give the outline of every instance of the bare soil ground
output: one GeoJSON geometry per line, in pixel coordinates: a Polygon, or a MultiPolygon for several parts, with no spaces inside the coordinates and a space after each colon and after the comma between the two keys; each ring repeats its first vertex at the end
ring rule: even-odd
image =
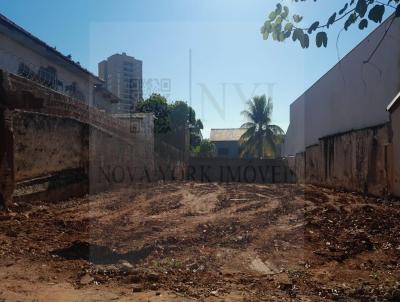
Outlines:
{"type": "Polygon", "coordinates": [[[400,202],[384,200],[309,186],[291,185],[204,184],[198,183],[168,183],[162,184],[141,186],[53,204],[38,201],[30,204],[14,204],[9,212],[0,213],[0,301],[330,301],[400,301],[400,202]]]}

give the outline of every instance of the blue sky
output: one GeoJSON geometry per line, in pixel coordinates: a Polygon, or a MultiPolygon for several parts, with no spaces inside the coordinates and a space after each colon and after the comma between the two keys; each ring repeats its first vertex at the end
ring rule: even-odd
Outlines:
{"type": "MultiPolygon", "coordinates": [[[[283,43],[263,40],[259,31],[269,12],[273,9],[277,1],[269,0],[74,0],[65,1],[43,0],[0,0],[0,12],[30,32],[65,54],[71,54],[74,59],[97,75],[97,62],[116,52],[125,52],[143,61],[144,93],[159,92],[166,95],[170,101],[181,100],[190,102],[205,125],[203,135],[208,138],[210,128],[222,128],[239,127],[244,121],[240,113],[245,107],[245,101],[255,94],[267,94],[273,98],[274,105],[273,122],[286,130],[289,123],[289,105],[326,72],[343,56],[361,41],[374,27],[370,26],[368,30],[360,31],[355,28],[342,33],[336,45],[340,24],[333,27],[329,34],[330,41],[327,49],[318,49],[313,45],[310,49],[304,50],[290,40],[283,43]],[[189,91],[189,49],[192,53],[192,64],[191,99],[189,91]]],[[[343,0],[297,3],[287,0],[283,2],[307,19],[326,21],[333,11],[342,8],[343,0]]]]}

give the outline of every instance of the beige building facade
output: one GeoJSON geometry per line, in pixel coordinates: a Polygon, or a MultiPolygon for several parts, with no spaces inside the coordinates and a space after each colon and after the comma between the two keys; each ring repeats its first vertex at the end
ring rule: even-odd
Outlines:
{"type": "Polygon", "coordinates": [[[117,97],[106,91],[105,84],[102,80],[81,66],[79,62],[73,61],[71,55],[66,56],[33,35],[4,16],[0,14],[0,69],[26,78],[65,95],[81,101],[90,106],[94,106],[104,111],[111,111],[114,105],[118,101],[117,97]]]}

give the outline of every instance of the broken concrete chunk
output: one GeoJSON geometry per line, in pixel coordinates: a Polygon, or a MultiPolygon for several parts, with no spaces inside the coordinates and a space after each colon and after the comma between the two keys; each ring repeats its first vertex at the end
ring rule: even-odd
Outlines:
{"type": "Polygon", "coordinates": [[[80,284],[83,285],[87,285],[93,282],[94,280],[94,278],[88,274],[86,274],[82,276],[80,280],[80,284]]]}

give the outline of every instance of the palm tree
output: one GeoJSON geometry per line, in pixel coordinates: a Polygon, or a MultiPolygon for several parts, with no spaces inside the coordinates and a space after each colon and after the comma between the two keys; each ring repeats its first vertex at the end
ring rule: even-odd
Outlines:
{"type": "Polygon", "coordinates": [[[272,98],[267,99],[265,95],[255,96],[247,102],[248,110],[242,111],[242,115],[244,115],[248,121],[240,127],[248,130],[241,136],[240,141],[242,148],[241,156],[248,154],[258,158],[271,157],[275,156],[276,152],[276,145],[283,142],[284,131],[279,126],[270,124],[273,109],[272,98]]]}

